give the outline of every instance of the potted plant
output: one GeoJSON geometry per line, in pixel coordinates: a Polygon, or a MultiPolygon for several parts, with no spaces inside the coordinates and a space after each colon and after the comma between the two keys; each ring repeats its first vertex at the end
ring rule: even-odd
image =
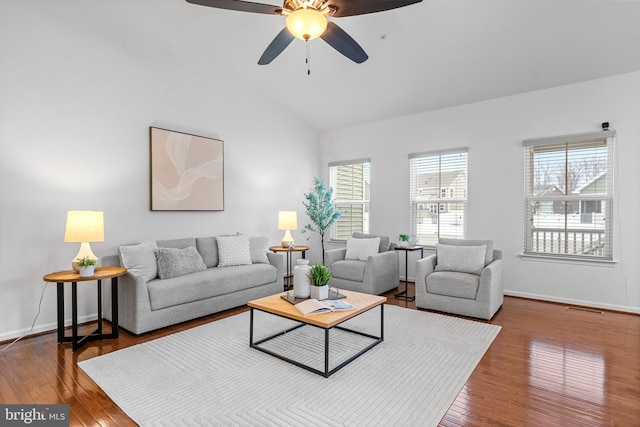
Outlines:
{"type": "Polygon", "coordinates": [[[323,181],[316,177],[314,180],[314,188],[309,193],[305,193],[304,196],[307,202],[302,202],[306,209],[306,213],[314,224],[306,224],[302,232],[310,231],[320,233],[321,244],[322,262],[324,264],[325,258],[324,241],[325,233],[338,219],[344,213],[341,211],[337,211],[332,201],[333,189],[330,187],[327,189],[323,181]]]}
{"type": "Polygon", "coordinates": [[[96,260],[86,256],[76,260],[76,263],[79,268],[79,273],[81,277],[90,277],[94,275],[96,263],[96,260]]]}
{"type": "Polygon", "coordinates": [[[410,239],[410,236],[407,234],[400,234],[398,237],[400,244],[401,247],[406,247],[410,239]]]}
{"type": "Polygon", "coordinates": [[[321,264],[317,264],[312,267],[307,275],[310,281],[311,286],[310,289],[310,297],[314,299],[321,300],[328,298],[329,290],[328,282],[331,277],[331,273],[325,265],[321,264]]]}

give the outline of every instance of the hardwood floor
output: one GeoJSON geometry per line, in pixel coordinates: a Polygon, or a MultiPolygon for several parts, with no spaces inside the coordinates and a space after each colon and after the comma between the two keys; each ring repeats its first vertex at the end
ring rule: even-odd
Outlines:
{"type": "MultiPolygon", "coordinates": [[[[570,309],[565,305],[506,297],[503,306],[490,323],[502,325],[501,331],[441,422],[440,426],[640,426],[640,316],[613,312],[598,312],[570,309]]],[[[136,425],[77,366],[77,362],[239,313],[247,308],[239,308],[137,337],[122,331],[119,339],[90,343],[74,354],[69,345],[58,345],[56,332],[23,339],[0,354],[0,402],[42,404],[69,403],[72,426],[131,426],[136,425]]],[[[387,303],[415,309],[415,303],[397,299],[389,291],[387,303]]],[[[403,361],[409,368],[412,361],[403,361]]]]}

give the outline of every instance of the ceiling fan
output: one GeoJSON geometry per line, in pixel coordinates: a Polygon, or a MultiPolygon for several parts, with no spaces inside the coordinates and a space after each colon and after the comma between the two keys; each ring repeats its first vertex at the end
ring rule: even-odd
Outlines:
{"type": "Polygon", "coordinates": [[[223,9],[247,12],[286,16],[286,25],[267,47],[257,63],[264,66],[270,63],[296,38],[307,41],[320,37],[331,46],[346,57],[357,63],[362,63],[368,59],[368,55],[357,42],[335,23],[328,21],[327,17],[335,18],[353,16],[384,11],[402,7],[421,2],[423,0],[284,0],[283,7],[240,0],[185,0],[189,3],[223,9]]]}

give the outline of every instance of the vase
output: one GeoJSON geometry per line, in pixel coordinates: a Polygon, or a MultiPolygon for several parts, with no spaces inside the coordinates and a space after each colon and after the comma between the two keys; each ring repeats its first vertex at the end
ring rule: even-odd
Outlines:
{"type": "Polygon", "coordinates": [[[80,277],[89,277],[94,276],[95,266],[96,265],[91,265],[89,266],[83,267],[79,267],[79,273],[80,277]]]}
{"type": "Polygon", "coordinates": [[[329,285],[319,286],[312,285],[311,287],[310,285],[310,297],[313,299],[321,300],[328,299],[329,291],[329,285]]]}
{"type": "Polygon", "coordinates": [[[295,298],[309,298],[310,294],[310,281],[307,275],[312,268],[308,265],[309,260],[305,259],[300,259],[296,261],[298,265],[294,267],[293,277],[294,283],[293,287],[294,293],[295,298]]]}

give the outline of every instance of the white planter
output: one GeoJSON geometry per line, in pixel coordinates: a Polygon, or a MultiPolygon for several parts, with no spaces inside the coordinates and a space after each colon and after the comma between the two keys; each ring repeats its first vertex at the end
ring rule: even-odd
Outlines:
{"type": "Polygon", "coordinates": [[[308,265],[309,261],[310,260],[304,259],[297,260],[298,265],[294,267],[293,277],[294,283],[293,287],[295,298],[310,298],[310,281],[307,275],[312,268],[308,265]]]}
{"type": "Polygon", "coordinates": [[[403,241],[399,241],[398,246],[401,247],[407,247],[408,243],[409,242],[403,241]]]}
{"type": "Polygon", "coordinates": [[[94,276],[95,266],[96,265],[90,265],[92,266],[80,267],[79,268],[79,273],[80,277],[90,277],[94,276]]]}
{"type": "Polygon", "coordinates": [[[329,287],[328,285],[322,286],[316,286],[312,285],[311,287],[310,285],[310,297],[313,299],[321,300],[328,299],[329,291],[329,287]]]}

